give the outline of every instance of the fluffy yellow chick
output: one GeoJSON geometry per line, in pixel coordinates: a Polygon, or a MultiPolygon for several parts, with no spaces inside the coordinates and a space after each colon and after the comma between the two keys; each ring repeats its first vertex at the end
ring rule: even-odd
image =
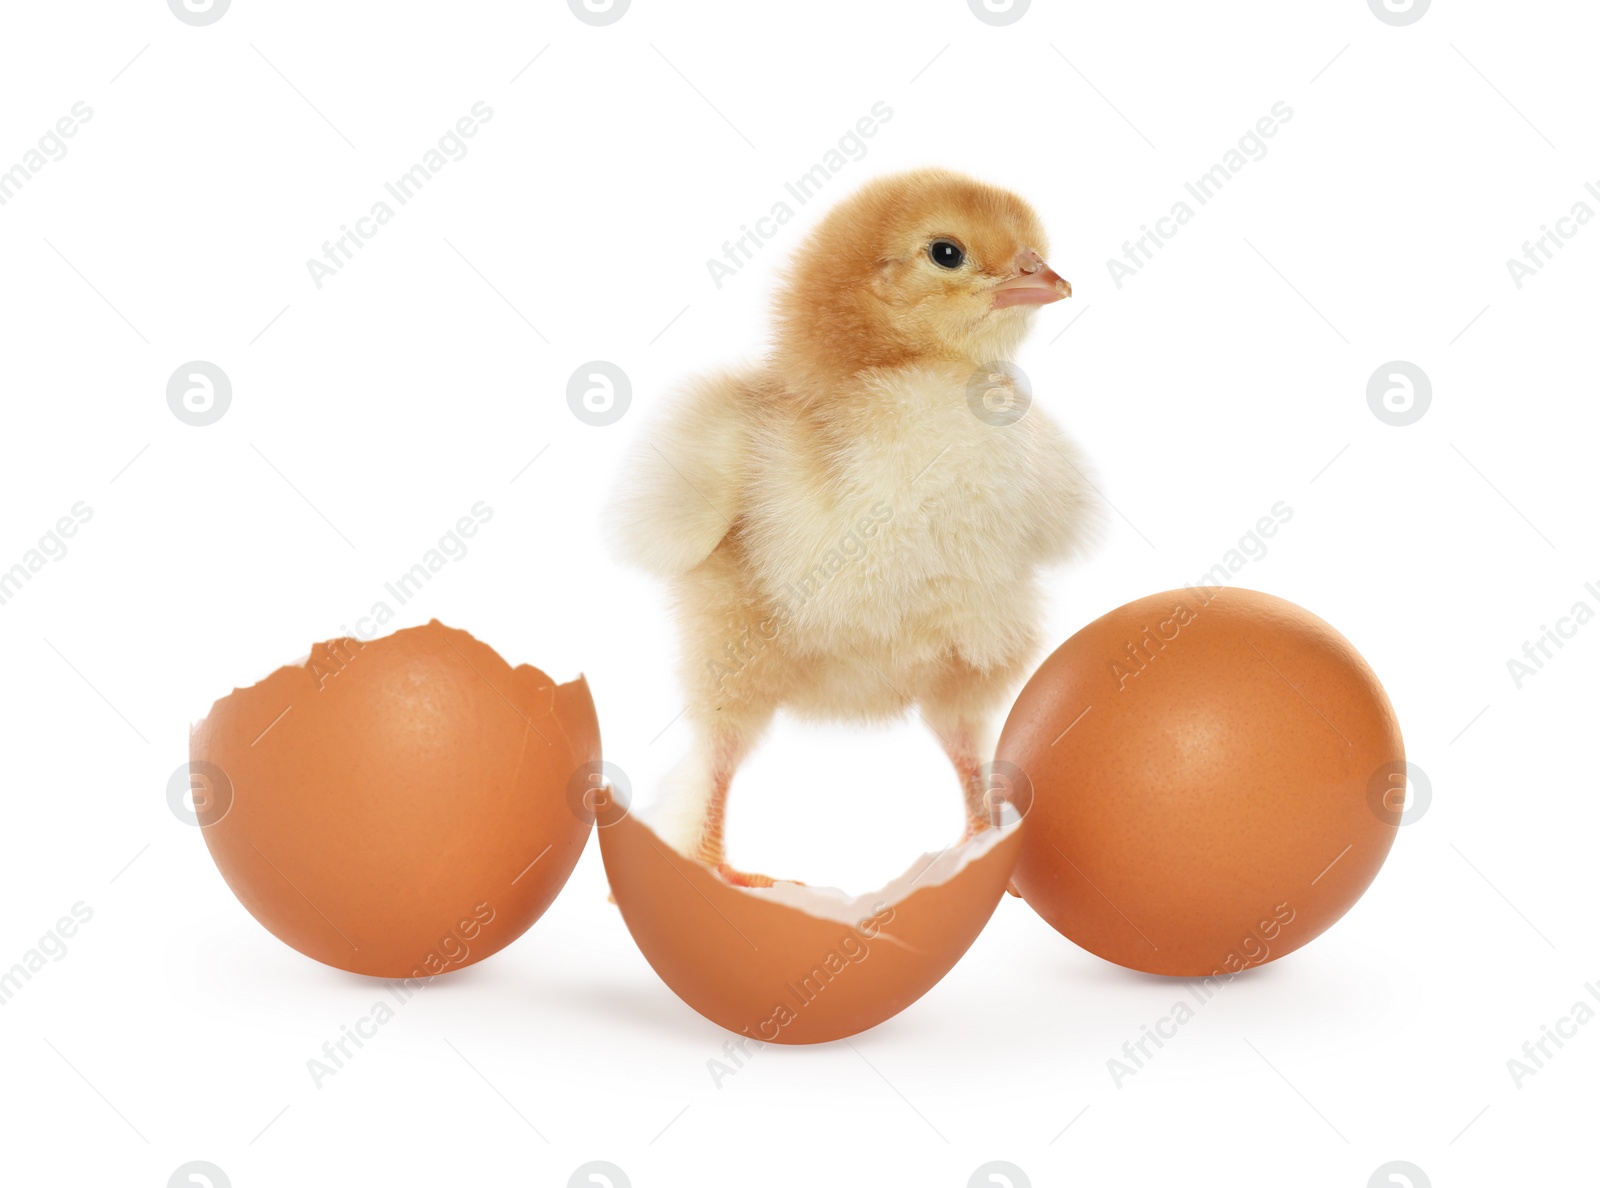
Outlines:
{"type": "Polygon", "coordinates": [[[889,720],[914,708],[938,737],[959,775],[971,833],[988,824],[983,767],[992,754],[996,719],[1038,657],[1042,596],[1036,573],[1075,554],[1098,515],[1075,447],[999,366],[1012,359],[1040,306],[1071,295],[1070,286],[1045,264],[1046,236],[1032,207],[1013,194],[951,172],[927,169],[876,180],[834,208],[800,247],[778,298],[773,342],[761,366],[702,377],[686,386],[650,428],[623,474],[609,514],[613,536],[629,558],[670,582],[680,626],[691,750],[647,818],[666,841],[741,885],[770,883],[725,862],[723,825],[730,782],[779,708],[820,719],[889,720]]]}

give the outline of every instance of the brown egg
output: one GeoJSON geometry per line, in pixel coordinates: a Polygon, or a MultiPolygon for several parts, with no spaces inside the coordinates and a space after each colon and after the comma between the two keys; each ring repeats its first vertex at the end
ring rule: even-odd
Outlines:
{"type": "Polygon", "coordinates": [[[583,678],[560,687],[530,665],[514,668],[471,635],[434,622],[371,641],[340,639],[317,645],[305,663],[289,666],[218,701],[191,734],[191,777],[212,789],[200,814],[203,836],[225,880],[246,908],[275,935],[304,954],[343,970],[383,977],[425,977],[472,965],[514,941],[543,913],[564,884],[583,849],[593,816],[568,790],[575,776],[598,767],[601,749],[593,705],[583,678]]]}
{"type": "Polygon", "coordinates": [[[989,830],[931,860],[925,858],[877,894],[852,899],[841,892],[786,883],[760,890],[730,886],[704,867],[679,855],[636,818],[601,813],[600,847],[614,898],[633,937],[653,969],[685,1003],[720,1026],[758,1041],[791,1044],[819,1043],[851,1036],[893,1017],[927,992],[953,967],[989,920],[1004,890],[1021,841],[1017,825],[989,830]]]}
{"type": "Polygon", "coordinates": [[[1209,588],[1173,591],[1140,599],[1097,619],[1062,645],[1029,681],[1008,718],[998,748],[997,765],[1033,791],[1014,881],[1028,903],[1059,932],[1110,962],[1153,973],[1198,977],[1235,972],[1283,956],[1313,939],[1350,909],[1377,874],[1395,838],[1400,811],[1392,792],[1406,769],[1399,725],[1378,678],[1350,644],[1325,622],[1290,602],[1250,590],[1209,588]]]}

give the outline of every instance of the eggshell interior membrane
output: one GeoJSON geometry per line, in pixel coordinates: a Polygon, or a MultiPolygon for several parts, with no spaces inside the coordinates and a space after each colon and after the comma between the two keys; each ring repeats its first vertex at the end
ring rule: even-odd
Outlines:
{"type": "Polygon", "coordinates": [[[272,933],[304,954],[343,970],[382,977],[428,977],[478,962],[517,938],[544,912],[565,883],[585,844],[594,813],[574,792],[600,761],[600,738],[592,700],[582,677],[560,687],[532,666],[512,667],[472,635],[434,622],[371,641],[335,640],[314,646],[309,658],[219,700],[191,733],[191,773],[214,788],[201,815],[202,834],[224,878],[244,906],[272,933]]]}
{"type": "Polygon", "coordinates": [[[626,924],[651,967],[686,1004],[725,1029],[764,1042],[811,1044],[849,1037],[894,1017],[928,991],[956,964],[989,920],[1006,886],[1022,840],[1020,824],[990,829],[939,855],[926,855],[880,892],[854,898],[838,890],[785,883],[757,890],[730,886],[700,864],[679,855],[633,815],[611,822],[602,812],[601,851],[614,896],[626,924]]]}
{"type": "Polygon", "coordinates": [[[1398,722],[1379,680],[1350,643],[1327,623],[1290,602],[1250,590],[1214,587],[1172,591],[1134,601],[1089,624],[1049,657],[1022,691],[1001,735],[996,767],[1011,765],[1033,794],[1014,882],[1028,903],[1062,934],[1109,961],[1146,972],[1192,977],[1227,976],[1278,958],[1308,943],[1344,915],[1374,879],[1394,842],[1403,795],[1404,749],[1398,722]]]}

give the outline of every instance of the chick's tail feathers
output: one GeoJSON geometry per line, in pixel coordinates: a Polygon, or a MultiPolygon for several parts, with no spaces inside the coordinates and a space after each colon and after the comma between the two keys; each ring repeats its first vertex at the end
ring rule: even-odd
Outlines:
{"type": "Polygon", "coordinates": [[[755,394],[748,379],[725,373],[700,378],[674,398],[637,441],[618,474],[605,515],[605,530],[612,546],[624,559],[662,577],[672,577],[689,571],[710,555],[738,519],[755,394]]]}

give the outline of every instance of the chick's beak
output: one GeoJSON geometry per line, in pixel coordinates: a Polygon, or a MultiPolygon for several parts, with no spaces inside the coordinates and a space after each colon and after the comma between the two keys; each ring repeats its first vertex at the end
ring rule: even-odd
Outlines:
{"type": "Polygon", "coordinates": [[[1014,260],[1017,275],[994,286],[994,309],[1020,305],[1039,305],[1046,304],[1071,296],[1071,284],[1056,274],[1036,251],[1025,249],[1017,254],[1014,260]]]}

